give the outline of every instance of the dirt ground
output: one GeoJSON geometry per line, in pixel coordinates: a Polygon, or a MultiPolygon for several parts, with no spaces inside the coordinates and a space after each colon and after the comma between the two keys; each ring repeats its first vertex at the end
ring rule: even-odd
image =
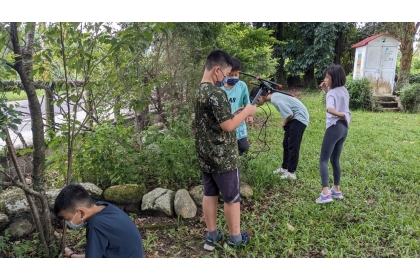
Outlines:
{"type": "MultiPolygon", "coordinates": [[[[151,258],[166,258],[170,257],[187,258],[211,257],[214,252],[209,252],[203,249],[204,241],[207,232],[201,208],[199,208],[195,218],[184,220],[173,217],[168,217],[162,214],[152,213],[145,213],[132,218],[139,229],[142,237],[144,248],[144,257],[151,258]]],[[[66,245],[77,253],[82,254],[85,249],[85,230],[73,230],[66,228],[66,245]]],[[[54,219],[53,224],[55,235],[61,238],[63,231],[61,222],[54,219]]],[[[252,201],[241,201],[241,211],[252,211],[253,207],[252,201]]],[[[237,253],[235,257],[241,257],[237,253]]],[[[224,206],[219,205],[219,208],[224,206]]]]}

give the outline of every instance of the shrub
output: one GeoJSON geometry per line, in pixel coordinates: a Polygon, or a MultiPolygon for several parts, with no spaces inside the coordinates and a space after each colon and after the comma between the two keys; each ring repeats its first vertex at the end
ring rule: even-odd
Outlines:
{"type": "Polygon", "coordinates": [[[403,87],[401,91],[400,99],[403,106],[406,111],[413,113],[419,113],[420,111],[420,83],[416,83],[414,84],[409,84],[403,87]]]}
{"type": "MultiPolygon", "coordinates": [[[[73,176],[76,181],[91,182],[104,189],[117,184],[143,184],[147,187],[156,186],[172,189],[186,188],[201,181],[201,176],[195,152],[195,145],[190,126],[192,118],[181,115],[175,120],[169,120],[167,128],[161,129],[157,126],[152,126],[145,130],[139,135],[135,135],[133,126],[113,125],[102,125],[95,128],[95,132],[84,136],[84,139],[78,139],[78,143],[83,143],[74,158],[73,167],[73,176]]],[[[53,152],[57,161],[57,153],[65,151],[65,149],[60,149],[53,152]]]]}
{"type": "Polygon", "coordinates": [[[420,84],[420,73],[415,74],[411,73],[410,74],[410,84],[420,84]]]}
{"type": "Polygon", "coordinates": [[[350,97],[350,109],[355,110],[353,109],[372,110],[372,101],[373,89],[371,84],[369,80],[365,77],[359,79],[353,80],[351,75],[347,76],[347,81],[345,85],[349,93],[350,97]]]}

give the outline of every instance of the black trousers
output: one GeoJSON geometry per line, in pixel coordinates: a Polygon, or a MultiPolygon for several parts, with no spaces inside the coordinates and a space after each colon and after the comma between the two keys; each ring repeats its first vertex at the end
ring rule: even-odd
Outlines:
{"type": "Polygon", "coordinates": [[[306,128],[306,125],[295,119],[293,119],[287,123],[284,127],[283,152],[283,159],[282,168],[287,170],[293,174],[296,170],[298,165],[300,147],[302,139],[303,134],[306,128]]]}

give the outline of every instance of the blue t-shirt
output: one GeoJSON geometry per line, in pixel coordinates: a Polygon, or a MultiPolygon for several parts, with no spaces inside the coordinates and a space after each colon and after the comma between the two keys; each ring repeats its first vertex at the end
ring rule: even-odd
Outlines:
{"type": "Polygon", "coordinates": [[[117,207],[109,203],[101,201],[94,203],[99,206],[103,205],[107,206],[87,221],[86,230],[86,243],[85,258],[91,258],[143,258],[143,246],[141,236],[139,231],[134,223],[128,215],[117,207]]]}
{"type": "MultiPolygon", "coordinates": [[[[248,88],[245,82],[241,81],[238,81],[236,85],[233,88],[229,89],[223,86],[222,88],[227,94],[231,107],[232,113],[238,109],[245,106],[250,103],[248,92],[248,88]]],[[[236,129],[237,140],[247,137],[247,128],[246,123],[244,120],[236,129]]]]}
{"type": "Polygon", "coordinates": [[[307,126],[309,122],[309,114],[307,109],[301,101],[294,97],[283,94],[276,92],[274,92],[271,97],[271,102],[276,108],[280,113],[283,119],[285,119],[293,113],[294,114],[293,118],[299,121],[307,126]]]}

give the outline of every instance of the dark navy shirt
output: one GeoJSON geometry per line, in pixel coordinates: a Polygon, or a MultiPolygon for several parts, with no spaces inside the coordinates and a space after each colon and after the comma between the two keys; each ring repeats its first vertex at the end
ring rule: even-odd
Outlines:
{"type": "Polygon", "coordinates": [[[91,258],[143,258],[143,247],[140,233],[134,223],[128,215],[117,207],[109,203],[101,201],[94,203],[99,206],[103,205],[107,207],[104,208],[94,216],[87,221],[86,230],[86,243],[85,258],[91,258]]]}

